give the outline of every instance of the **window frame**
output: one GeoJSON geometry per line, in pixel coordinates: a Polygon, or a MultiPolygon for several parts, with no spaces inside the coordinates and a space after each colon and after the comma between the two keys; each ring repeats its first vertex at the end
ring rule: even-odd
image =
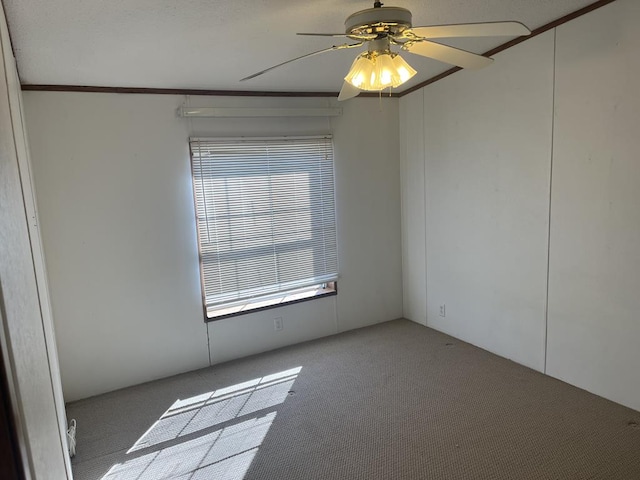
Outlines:
{"type": "MultiPolygon", "coordinates": [[[[209,313],[203,299],[203,310],[206,323],[231,318],[238,316],[250,314],[295,304],[307,302],[322,298],[334,296],[338,294],[337,280],[333,282],[329,282],[320,288],[317,289],[317,293],[301,298],[288,300],[284,300],[279,302],[267,305],[255,305],[264,302],[257,299],[252,302],[247,302],[244,308],[238,311],[213,315],[209,313]]],[[[289,296],[284,293],[283,297],[289,296]]]]}

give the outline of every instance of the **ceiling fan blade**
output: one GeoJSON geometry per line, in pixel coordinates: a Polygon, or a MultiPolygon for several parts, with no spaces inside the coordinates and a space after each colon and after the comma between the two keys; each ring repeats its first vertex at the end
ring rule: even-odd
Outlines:
{"type": "Polygon", "coordinates": [[[429,41],[419,41],[417,42],[411,42],[402,47],[403,49],[411,53],[431,58],[467,69],[478,69],[487,66],[493,62],[493,59],[452,47],[429,41]]]}
{"type": "Polygon", "coordinates": [[[338,101],[344,101],[354,97],[361,93],[361,90],[356,87],[345,81],[342,87],[338,97],[338,101]]]}
{"type": "Polygon", "coordinates": [[[304,32],[302,33],[296,33],[296,35],[307,36],[320,36],[339,37],[346,37],[347,35],[348,34],[340,33],[312,33],[304,32]]]}
{"type": "Polygon", "coordinates": [[[435,38],[477,37],[504,36],[522,36],[531,34],[531,31],[522,23],[510,21],[500,22],[476,23],[447,25],[425,26],[414,27],[404,32],[416,35],[416,36],[430,39],[435,38]]]}
{"type": "Polygon", "coordinates": [[[244,81],[249,80],[268,72],[277,68],[301,59],[313,56],[327,52],[335,50],[360,47],[365,43],[363,42],[352,44],[344,44],[330,47],[297,57],[273,66],[266,69],[253,74],[241,79],[240,81],[244,81]]]}
{"type": "Polygon", "coordinates": [[[345,37],[355,39],[367,40],[371,40],[377,38],[377,35],[374,34],[370,35],[364,35],[340,33],[296,33],[296,35],[305,36],[311,36],[334,37],[345,37]]]}

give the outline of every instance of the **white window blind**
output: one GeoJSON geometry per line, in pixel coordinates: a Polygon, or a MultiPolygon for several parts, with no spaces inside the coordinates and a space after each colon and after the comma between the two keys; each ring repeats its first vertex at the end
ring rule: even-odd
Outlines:
{"type": "Polygon", "coordinates": [[[211,138],[192,138],[190,142],[197,223],[204,299],[207,309],[234,304],[336,280],[338,275],[332,141],[330,136],[316,137],[252,138],[221,139],[211,138]]]}

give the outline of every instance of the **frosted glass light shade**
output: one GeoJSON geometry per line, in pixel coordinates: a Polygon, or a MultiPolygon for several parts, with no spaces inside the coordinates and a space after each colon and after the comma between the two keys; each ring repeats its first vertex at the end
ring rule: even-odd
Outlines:
{"type": "Polygon", "coordinates": [[[411,78],[416,72],[408,63],[397,54],[386,51],[384,52],[366,52],[358,56],[355,60],[349,72],[344,80],[357,88],[368,91],[378,91],[390,87],[396,87],[402,84],[411,78]]]}
{"type": "Polygon", "coordinates": [[[375,65],[374,72],[372,75],[371,82],[372,89],[376,90],[380,90],[394,85],[395,67],[391,54],[383,54],[375,57],[374,60],[375,65]]]}
{"type": "Polygon", "coordinates": [[[414,76],[417,72],[399,55],[395,55],[393,58],[393,62],[397,76],[397,83],[392,86],[396,87],[404,83],[414,76]]]}
{"type": "Polygon", "coordinates": [[[364,90],[368,84],[370,78],[374,68],[374,64],[372,60],[368,58],[366,54],[362,54],[357,57],[353,63],[349,72],[345,78],[346,81],[355,87],[364,90]]]}

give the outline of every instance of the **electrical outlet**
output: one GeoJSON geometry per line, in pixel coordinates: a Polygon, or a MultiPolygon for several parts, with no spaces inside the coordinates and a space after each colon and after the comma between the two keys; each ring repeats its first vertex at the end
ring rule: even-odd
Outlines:
{"type": "Polygon", "coordinates": [[[278,318],[274,318],[274,330],[277,331],[282,331],[283,329],[283,321],[282,317],[276,317],[278,318]]]}
{"type": "Polygon", "coordinates": [[[445,304],[441,304],[439,308],[439,316],[442,317],[446,317],[446,306],[445,304]]]}

